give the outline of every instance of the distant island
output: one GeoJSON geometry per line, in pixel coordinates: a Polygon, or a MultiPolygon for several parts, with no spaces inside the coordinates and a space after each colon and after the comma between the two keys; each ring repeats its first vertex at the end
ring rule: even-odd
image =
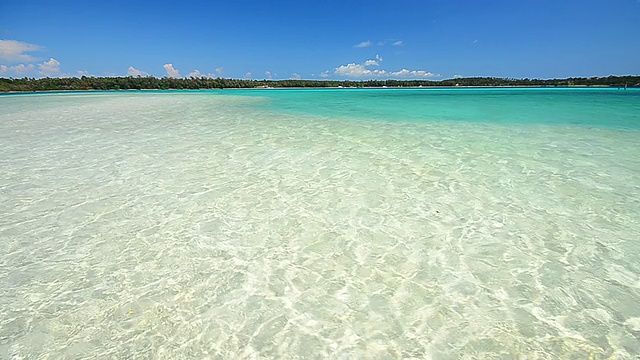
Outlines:
{"type": "Polygon", "coordinates": [[[340,87],[347,88],[398,87],[626,87],[640,87],[640,76],[619,76],[555,79],[521,79],[486,77],[455,78],[436,81],[428,80],[364,80],[360,81],[342,80],[259,80],[212,78],[203,77],[199,78],[139,77],[83,77],[51,78],[0,78],[0,92],[66,91],[71,90],[161,90],[247,88],[321,88],[340,87]]]}

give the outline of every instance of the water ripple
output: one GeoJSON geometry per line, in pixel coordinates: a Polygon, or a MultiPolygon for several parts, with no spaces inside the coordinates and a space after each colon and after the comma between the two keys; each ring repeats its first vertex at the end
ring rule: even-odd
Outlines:
{"type": "Polygon", "coordinates": [[[0,99],[9,110],[0,111],[1,168],[0,181],[0,358],[80,357],[155,358],[515,358],[634,358],[640,354],[640,242],[640,177],[639,144],[636,132],[528,125],[364,122],[281,115],[255,107],[259,99],[229,96],[148,94],[140,95],[71,95],[0,99]]]}

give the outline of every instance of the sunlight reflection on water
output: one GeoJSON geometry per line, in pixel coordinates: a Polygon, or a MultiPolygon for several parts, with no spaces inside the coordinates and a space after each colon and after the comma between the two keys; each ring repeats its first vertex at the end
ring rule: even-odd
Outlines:
{"type": "Polygon", "coordinates": [[[640,353],[640,242],[640,166],[638,132],[536,125],[503,126],[498,124],[340,121],[321,117],[284,115],[262,109],[253,98],[199,94],[144,94],[140,95],[71,95],[0,99],[1,174],[0,179],[0,283],[0,357],[151,357],[288,358],[292,357],[397,358],[489,358],[522,355],[542,358],[602,356],[632,358],[640,353]]]}

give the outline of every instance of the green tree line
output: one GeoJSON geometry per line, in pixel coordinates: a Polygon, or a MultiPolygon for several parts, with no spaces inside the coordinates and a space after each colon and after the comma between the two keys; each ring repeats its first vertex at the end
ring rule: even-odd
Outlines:
{"type": "Polygon", "coordinates": [[[139,77],[88,77],[84,76],[79,78],[75,77],[63,78],[0,78],[0,92],[19,91],[103,90],[167,89],[213,89],[271,87],[275,88],[288,87],[314,88],[331,87],[435,87],[442,86],[446,87],[463,86],[532,86],[555,87],[578,86],[599,86],[618,87],[629,86],[636,87],[640,86],[640,76],[617,76],[582,78],[550,79],[518,79],[487,77],[456,78],[436,81],[430,80],[367,80],[361,81],[339,80],[258,80],[211,78],[203,77],[199,78],[139,77]]]}

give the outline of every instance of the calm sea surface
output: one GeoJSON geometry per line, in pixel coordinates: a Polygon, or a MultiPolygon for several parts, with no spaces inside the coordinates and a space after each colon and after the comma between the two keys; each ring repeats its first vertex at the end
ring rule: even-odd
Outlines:
{"type": "Polygon", "coordinates": [[[61,358],[230,358],[528,359],[638,359],[640,355],[640,90],[603,89],[326,89],[322,90],[260,90],[172,92],[107,92],[0,95],[0,359],[61,358]]]}

